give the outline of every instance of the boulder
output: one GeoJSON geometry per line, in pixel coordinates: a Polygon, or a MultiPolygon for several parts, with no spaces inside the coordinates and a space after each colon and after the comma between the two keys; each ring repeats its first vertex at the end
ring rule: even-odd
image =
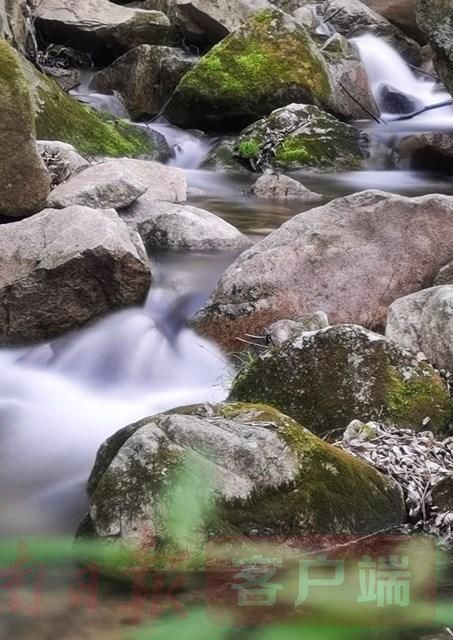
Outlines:
{"type": "Polygon", "coordinates": [[[407,115],[412,114],[423,109],[425,105],[423,101],[415,96],[407,94],[388,84],[382,84],[377,88],[379,97],[378,101],[382,112],[399,115],[407,115]]]}
{"type": "Polygon", "coordinates": [[[255,182],[251,189],[251,193],[259,198],[266,199],[295,199],[307,202],[319,202],[323,200],[324,196],[314,192],[305,187],[302,183],[290,177],[279,174],[266,173],[255,182]]]}
{"type": "Polygon", "coordinates": [[[377,13],[384,17],[412,38],[423,43],[424,41],[423,35],[417,24],[416,13],[416,0],[363,0],[361,1],[377,13]]]}
{"type": "Polygon", "coordinates": [[[277,10],[271,11],[260,11],[212,49],[183,77],[165,111],[165,115],[174,123],[181,126],[216,130],[241,128],[277,108],[296,101],[323,105],[329,102],[332,92],[328,70],[324,59],[306,30],[291,17],[277,10]]]}
{"type": "Polygon", "coordinates": [[[444,83],[449,93],[453,95],[453,50],[451,46],[453,35],[453,16],[451,4],[450,0],[416,0],[417,23],[419,27],[425,35],[434,53],[434,64],[438,74],[444,83]]]}
{"type": "Polygon", "coordinates": [[[386,331],[387,338],[412,354],[423,353],[430,363],[437,367],[453,371],[453,286],[437,286],[406,296],[395,301],[389,309],[386,331]]]}
{"type": "Polygon", "coordinates": [[[222,276],[205,308],[193,320],[201,332],[214,338],[228,350],[237,351],[239,344],[236,338],[248,333],[256,334],[270,323],[280,319],[293,319],[322,309],[333,323],[355,323],[374,328],[384,326],[389,305],[399,298],[431,285],[439,270],[453,258],[451,235],[453,231],[453,197],[435,195],[411,198],[377,191],[367,191],[342,198],[296,216],[241,255],[222,276]]]}
{"type": "Polygon", "coordinates": [[[27,79],[22,70],[19,56],[5,40],[0,40],[0,146],[2,157],[0,165],[0,216],[22,217],[33,214],[43,206],[49,192],[51,180],[37,148],[35,138],[35,120],[31,93],[27,84],[27,79]]]}
{"type": "Polygon", "coordinates": [[[40,0],[34,11],[36,28],[46,42],[65,44],[70,43],[73,48],[88,52],[100,61],[111,59],[127,50],[142,44],[168,44],[176,41],[176,32],[165,14],[158,11],[149,11],[116,5],[108,0],[40,0]]]}
{"type": "Polygon", "coordinates": [[[320,45],[320,50],[326,62],[331,79],[332,89],[332,95],[329,107],[330,110],[349,121],[369,119],[371,113],[374,117],[379,117],[379,111],[371,89],[367,71],[357,50],[346,38],[337,33],[327,38],[318,38],[320,45]]]}
{"type": "Polygon", "coordinates": [[[433,171],[437,171],[451,174],[453,167],[453,135],[449,133],[420,133],[404,138],[400,143],[398,149],[398,157],[399,161],[403,167],[418,170],[433,171]]]}
{"type": "Polygon", "coordinates": [[[250,247],[252,243],[247,237],[221,218],[207,211],[191,206],[151,200],[145,195],[129,207],[121,212],[122,219],[133,229],[139,233],[148,249],[174,249],[207,251],[226,250],[238,252],[250,247]]]}
{"type": "Polygon", "coordinates": [[[133,173],[124,168],[121,162],[113,160],[108,162],[92,165],[53,189],[48,198],[48,207],[63,208],[78,205],[95,209],[122,208],[132,204],[137,198],[145,193],[147,188],[133,173]]]}
{"type": "Polygon", "coordinates": [[[186,54],[181,50],[176,48],[160,46],[141,45],[129,51],[115,61],[108,67],[97,73],[94,79],[94,86],[99,92],[107,93],[115,91],[119,93],[131,117],[136,118],[150,117],[159,113],[168,100],[184,74],[194,65],[197,58],[186,54]]]}
{"type": "Polygon", "coordinates": [[[194,24],[204,36],[204,40],[212,44],[217,43],[229,34],[242,26],[244,22],[258,11],[274,9],[270,1],[265,0],[175,0],[177,21],[185,31],[193,31],[194,24]]]}
{"type": "Polygon", "coordinates": [[[5,344],[22,344],[52,338],[82,325],[110,311],[132,304],[141,304],[145,298],[151,281],[149,264],[140,237],[132,236],[114,210],[94,210],[86,207],[74,206],[62,210],[46,209],[29,219],[0,227],[0,247],[2,258],[0,266],[0,289],[2,303],[0,309],[0,343],[5,344]]]}
{"type": "Polygon", "coordinates": [[[364,535],[400,525],[406,517],[401,490],[395,482],[358,459],[321,440],[293,420],[266,405],[222,404],[187,407],[148,418],[117,433],[104,443],[100,449],[88,485],[90,501],[89,513],[78,535],[91,535],[105,542],[138,545],[142,553],[135,554],[135,568],[175,570],[175,562],[206,570],[203,552],[207,540],[216,536],[219,545],[224,537],[238,536],[238,542],[246,536],[279,536],[280,549],[300,535],[320,534],[343,535],[364,535]],[[178,517],[179,531],[175,526],[178,517]]]}
{"type": "Polygon", "coordinates": [[[342,122],[315,106],[302,104],[291,104],[274,111],[268,116],[250,125],[242,131],[235,149],[235,156],[252,170],[273,167],[280,169],[312,169],[330,171],[334,170],[357,169],[362,165],[368,153],[368,138],[366,134],[353,127],[342,122]]]}
{"type": "Polygon", "coordinates": [[[178,168],[165,165],[155,162],[127,158],[123,158],[115,161],[118,166],[126,172],[132,173],[146,188],[145,198],[150,201],[154,201],[158,200],[177,203],[186,201],[187,197],[187,185],[184,171],[178,168]]]}
{"type": "Polygon", "coordinates": [[[397,426],[417,431],[426,428],[427,423],[435,431],[447,430],[451,414],[451,402],[447,388],[440,376],[432,367],[409,356],[382,336],[355,325],[337,325],[318,331],[292,336],[288,341],[249,360],[234,380],[229,400],[243,402],[261,402],[266,401],[319,435],[342,431],[355,419],[366,421],[379,419],[397,426]]]}

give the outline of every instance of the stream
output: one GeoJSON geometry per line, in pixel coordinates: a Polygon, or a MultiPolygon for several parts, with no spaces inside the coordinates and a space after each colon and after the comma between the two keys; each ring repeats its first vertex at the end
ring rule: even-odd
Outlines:
{"type": "MultiPolygon", "coordinates": [[[[225,399],[233,372],[230,360],[213,344],[201,338],[185,326],[185,321],[207,298],[215,283],[235,256],[222,254],[166,253],[152,256],[154,283],[144,307],[120,311],[80,331],[53,342],[26,349],[4,349],[0,351],[0,416],[5,427],[1,434],[0,463],[1,507],[0,535],[73,533],[86,508],[85,485],[99,445],[115,431],[145,416],[185,404],[225,399]]],[[[201,189],[205,194],[190,198],[193,204],[218,214],[254,239],[259,239],[305,208],[298,202],[263,202],[246,194],[257,176],[216,172],[201,168],[215,140],[201,134],[178,130],[161,118],[146,125],[164,135],[174,154],[169,163],[185,170],[189,186],[201,189]]],[[[397,122],[383,112],[384,124],[359,122],[376,139],[377,157],[371,157],[369,170],[332,174],[294,173],[306,186],[325,195],[326,200],[369,188],[416,196],[436,192],[453,195],[453,181],[447,176],[390,168],[388,160],[382,161],[402,137],[414,132],[453,131],[453,107],[447,107],[420,115],[409,121],[397,122]]],[[[429,105],[442,101],[446,95],[431,81],[415,75],[394,50],[373,36],[362,36],[356,42],[370,76],[372,89],[379,104],[382,83],[391,84],[429,105]]],[[[119,98],[91,92],[89,88],[90,75],[85,74],[81,85],[73,93],[78,99],[116,115],[128,116],[119,98]]]]}

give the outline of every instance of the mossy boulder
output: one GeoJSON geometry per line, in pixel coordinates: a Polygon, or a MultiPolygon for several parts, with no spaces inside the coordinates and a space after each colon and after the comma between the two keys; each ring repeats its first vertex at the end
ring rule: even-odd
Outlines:
{"type": "Polygon", "coordinates": [[[368,152],[369,141],[366,134],[351,126],[341,122],[331,115],[315,106],[302,104],[291,104],[274,111],[268,116],[252,124],[242,132],[235,148],[235,156],[244,164],[253,170],[271,166],[282,169],[305,169],[328,170],[356,169],[363,165],[368,152]]]}
{"type": "Polygon", "coordinates": [[[171,121],[178,125],[213,130],[240,129],[277,108],[295,101],[321,105],[328,104],[332,94],[330,79],[325,61],[307,31],[291,17],[277,10],[267,10],[259,12],[202,57],[198,64],[183,77],[164,113],[171,121]]]}
{"type": "Polygon", "coordinates": [[[394,482],[358,459],[321,440],[292,419],[265,405],[239,404],[232,403],[186,407],[146,419],[116,434],[101,447],[89,482],[90,510],[81,530],[104,540],[143,544],[145,553],[140,558],[154,569],[166,562],[168,550],[192,550],[189,555],[178,556],[195,568],[205,550],[204,542],[216,536],[232,536],[240,542],[247,536],[294,536],[306,534],[361,535],[402,524],[406,516],[400,488],[394,482]],[[180,523],[176,531],[174,526],[176,519],[180,523]]]}
{"type": "Polygon", "coordinates": [[[125,120],[117,119],[79,103],[61,89],[55,81],[36,70],[37,69],[22,57],[21,66],[31,92],[36,128],[37,138],[44,140],[56,140],[73,145],[80,153],[90,156],[135,157],[158,158],[162,152],[162,144],[141,129],[132,125],[125,120]]]}
{"type": "Polygon", "coordinates": [[[31,93],[28,86],[27,79],[21,67],[20,56],[6,41],[0,39],[0,147],[2,155],[0,166],[0,215],[19,217],[33,214],[44,205],[49,192],[51,179],[37,149],[35,138],[35,119],[31,93]]]}
{"type": "Polygon", "coordinates": [[[382,336],[355,325],[337,325],[315,332],[303,333],[253,359],[241,370],[233,383],[230,399],[234,401],[266,402],[278,408],[317,434],[324,435],[332,431],[342,432],[354,418],[366,421],[378,419],[398,426],[415,430],[427,428],[440,432],[448,427],[451,416],[451,401],[445,384],[436,371],[427,363],[420,363],[406,354],[382,336]]]}

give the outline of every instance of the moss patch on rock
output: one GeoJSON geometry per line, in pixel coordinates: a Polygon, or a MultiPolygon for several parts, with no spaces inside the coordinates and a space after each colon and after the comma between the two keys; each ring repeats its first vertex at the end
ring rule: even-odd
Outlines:
{"type": "Polygon", "coordinates": [[[316,433],[323,435],[332,431],[337,435],[354,419],[388,421],[397,426],[419,430],[427,426],[437,433],[447,429],[452,416],[452,407],[447,388],[436,371],[426,363],[419,364],[381,336],[354,325],[343,325],[309,334],[304,334],[252,360],[240,371],[233,384],[230,396],[231,400],[251,402],[268,402],[300,422],[316,433]]]}
{"type": "Polygon", "coordinates": [[[159,153],[153,142],[145,132],[123,120],[114,118],[109,115],[101,113],[79,103],[62,90],[53,80],[40,73],[23,58],[22,66],[30,87],[33,98],[37,138],[45,140],[57,140],[72,144],[80,153],[90,156],[133,157],[155,158],[159,153]]]}
{"type": "Polygon", "coordinates": [[[265,10],[258,13],[204,56],[197,65],[184,76],[166,110],[169,119],[179,125],[218,129],[244,126],[280,106],[296,101],[326,105],[331,95],[330,81],[325,61],[306,30],[292,18],[277,10],[265,10]]]}
{"type": "MultiPolygon", "coordinates": [[[[274,423],[279,425],[279,433],[297,457],[300,465],[298,474],[293,483],[281,487],[255,491],[247,501],[236,500],[223,503],[223,518],[246,534],[251,534],[258,530],[267,531],[268,535],[299,535],[303,534],[344,535],[377,531],[382,528],[396,526],[406,520],[401,493],[393,482],[368,465],[320,439],[294,421],[275,411],[274,423]]],[[[269,407],[258,408],[265,420],[273,414],[269,407]]]]}

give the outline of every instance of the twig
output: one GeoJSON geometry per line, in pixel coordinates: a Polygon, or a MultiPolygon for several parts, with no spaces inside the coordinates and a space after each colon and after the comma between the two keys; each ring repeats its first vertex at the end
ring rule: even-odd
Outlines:
{"type": "Polygon", "coordinates": [[[440,81],[439,77],[436,75],[421,69],[413,64],[407,63],[410,68],[419,73],[435,80],[438,82],[440,81]]]}
{"type": "Polygon", "coordinates": [[[239,337],[236,337],[235,339],[243,343],[247,344],[251,346],[262,348],[267,348],[267,345],[264,345],[252,342],[239,337]]]}
{"type": "Polygon", "coordinates": [[[376,116],[365,106],[357,99],[353,96],[351,92],[340,82],[339,81],[339,85],[344,92],[359,106],[361,107],[363,111],[369,115],[373,120],[379,124],[388,124],[383,120],[381,119],[376,116]]]}
{"type": "Polygon", "coordinates": [[[323,19],[322,23],[325,24],[327,23],[335,17],[344,10],[344,7],[341,7],[335,11],[330,15],[327,18],[323,19]]]}
{"type": "Polygon", "coordinates": [[[397,117],[392,119],[391,122],[409,120],[417,116],[429,111],[447,106],[452,105],[453,103],[453,99],[449,99],[437,104],[428,106],[424,108],[410,114],[402,116],[397,117]]]}

